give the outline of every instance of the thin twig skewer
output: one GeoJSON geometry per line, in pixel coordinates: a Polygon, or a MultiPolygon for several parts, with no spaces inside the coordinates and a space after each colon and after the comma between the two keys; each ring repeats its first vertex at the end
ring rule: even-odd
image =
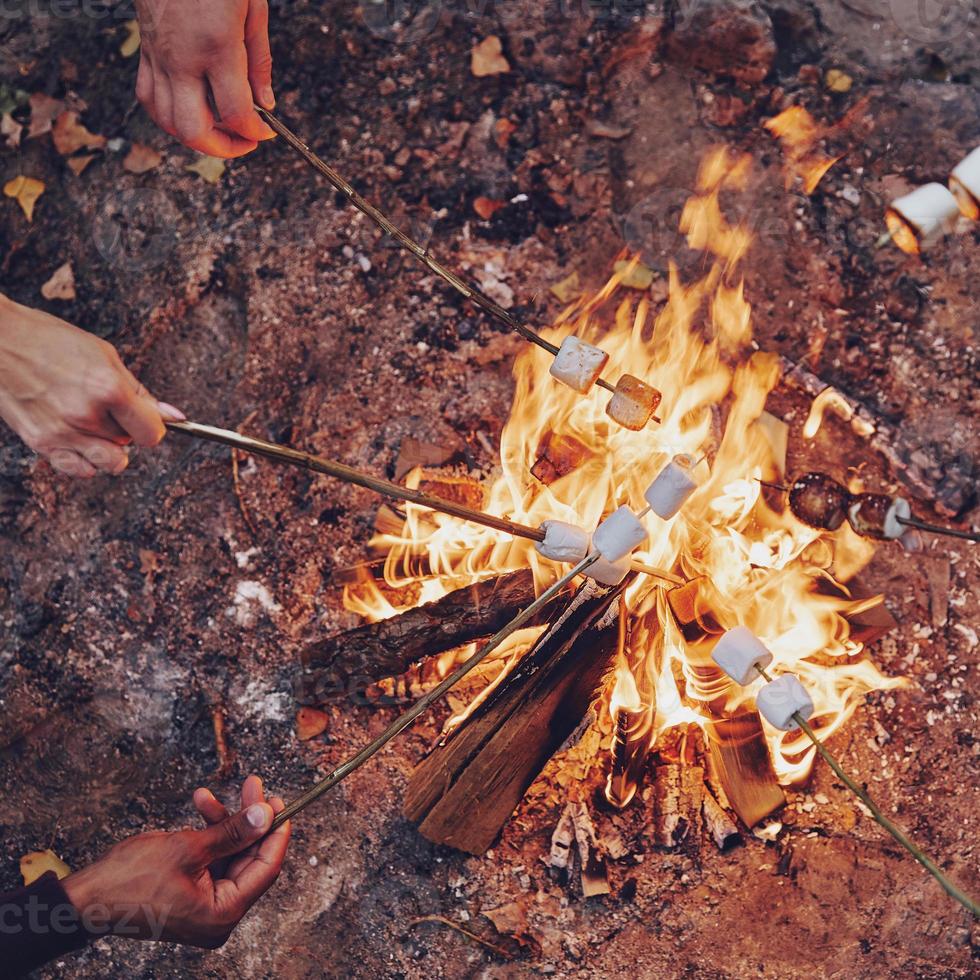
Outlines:
{"type": "MultiPolygon", "coordinates": [[[[369,489],[391,499],[400,500],[508,534],[541,543],[546,537],[543,530],[469,508],[463,505],[426,494],[371,475],[331,459],[213,426],[188,421],[166,423],[168,429],[181,434],[220,444],[275,460],[279,462],[331,476],[342,481],[369,489]]],[[[683,578],[673,573],[634,560],[631,569],[677,585],[686,583],[683,578]]]]}
{"type": "MultiPolygon", "coordinates": [[[[364,214],[405,249],[411,253],[432,272],[476,305],[526,339],[547,351],[553,356],[558,354],[559,348],[545,339],[493,300],[472,283],[465,280],[429,254],[428,250],[396,226],[387,216],[358,193],[349,182],[320,157],[302,140],[275,116],[256,104],[255,109],[267,124],[295,150],[358,210],[364,214]]],[[[614,393],[617,387],[599,377],[595,384],[614,393]]]]}
{"type": "Polygon", "coordinates": [[[272,825],[273,830],[300,812],[362,766],[387,744],[407,728],[431,705],[474,669],[494,650],[532,618],[578,575],[599,559],[599,552],[594,552],[580,562],[491,638],[488,642],[434,688],[417,701],[380,735],[304,794],[285,807],[275,819],[272,825]]]}
{"type": "Polygon", "coordinates": [[[980,532],[967,531],[929,523],[913,517],[908,518],[896,517],[899,523],[906,526],[928,532],[962,539],[974,542],[980,542],[980,532]]]}
{"type": "MultiPolygon", "coordinates": [[[[947,893],[972,913],[975,917],[980,918],[980,904],[962,891],[948,879],[939,867],[895,824],[883,813],[866,790],[850,777],[816,734],[803,716],[797,710],[792,716],[806,736],[810,739],[817,751],[832,770],[866,807],[876,822],[881,826],[930,873],[947,893]]],[[[765,668],[755,667],[759,674],[768,682],[773,678],[765,668]]]]}

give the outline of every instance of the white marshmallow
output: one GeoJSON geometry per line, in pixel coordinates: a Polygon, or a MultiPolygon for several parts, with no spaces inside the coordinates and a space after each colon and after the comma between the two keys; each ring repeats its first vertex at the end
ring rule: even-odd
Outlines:
{"type": "Polygon", "coordinates": [[[698,487],[692,468],[695,461],[690,455],[681,454],[674,457],[660,473],[647,490],[644,496],[652,511],[664,520],[669,520],[675,516],[698,487]]]}
{"type": "Polygon", "coordinates": [[[738,626],[726,632],[715,645],[711,656],[715,663],[736,683],[743,686],[752,682],[759,676],[758,668],[764,669],[772,663],[773,656],[763,643],[745,626],[738,626]]]}
{"type": "Polygon", "coordinates": [[[581,394],[587,394],[601,374],[610,356],[602,350],[581,340],[573,335],[569,335],[563,342],[550,369],[550,374],[557,380],[569,386],[581,394]]]}
{"type": "Polygon", "coordinates": [[[614,563],[631,554],[647,537],[647,533],[643,525],[630,508],[624,505],[620,507],[602,522],[593,535],[593,548],[599,551],[603,558],[614,563]]]}
{"type": "Polygon", "coordinates": [[[544,541],[535,543],[536,550],[544,557],[554,561],[575,564],[583,560],[589,552],[590,536],[584,529],[568,523],[554,520],[542,522],[541,528],[545,533],[544,541]]]}
{"type": "Polygon", "coordinates": [[[960,215],[959,203],[949,189],[938,183],[933,182],[920,187],[892,202],[889,209],[900,217],[914,232],[920,247],[928,246],[953,229],[960,215]]]}
{"type": "Polygon", "coordinates": [[[764,685],[758,692],[756,698],[757,709],[770,724],[783,731],[791,731],[799,727],[798,722],[791,716],[798,712],[805,721],[812,715],[814,708],[812,700],[804,687],[795,675],[787,673],[764,685]]]}
{"type": "Polygon", "coordinates": [[[618,561],[611,562],[601,557],[582,573],[602,585],[611,586],[618,585],[626,576],[630,570],[631,564],[630,557],[626,556],[618,561]]]}
{"type": "Polygon", "coordinates": [[[949,183],[950,189],[957,199],[962,214],[973,220],[980,218],[980,147],[977,147],[953,169],[949,183]]]}
{"type": "Polygon", "coordinates": [[[884,524],[884,533],[886,538],[894,540],[902,537],[909,528],[900,522],[899,518],[906,519],[911,516],[911,510],[908,500],[897,496],[893,501],[886,514],[884,524]]]}

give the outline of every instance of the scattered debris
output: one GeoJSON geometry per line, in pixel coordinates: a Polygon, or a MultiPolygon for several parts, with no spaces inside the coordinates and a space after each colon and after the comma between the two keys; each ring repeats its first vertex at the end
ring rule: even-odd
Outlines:
{"type": "Polygon", "coordinates": [[[36,202],[46,189],[43,181],[21,175],[14,178],[6,183],[4,187],[4,194],[18,202],[27,218],[28,222],[32,222],[36,202]]]}

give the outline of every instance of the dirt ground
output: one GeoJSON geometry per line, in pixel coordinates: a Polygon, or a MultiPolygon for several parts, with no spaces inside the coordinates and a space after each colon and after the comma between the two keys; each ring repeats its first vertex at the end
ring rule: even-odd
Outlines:
{"type": "MultiPolygon", "coordinates": [[[[805,364],[897,428],[903,456],[930,476],[915,512],[977,521],[978,228],[966,226],[920,259],[875,246],[884,202],[904,187],[945,177],[976,139],[980,114],[978,13],[962,1],[925,23],[912,0],[748,0],[720,13],[714,4],[432,3],[406,24],[389,24],[374,3],[273,3],[278,109],[291,125],[435,250],[542,320],[559,309],[548,288],[574,270],[597,283],[625,243],[661,272],[669,255],[688,261],[675,221],[703,149],[723,141],[752,153],[759,177],[743,206],[759,237],[746,269],[758,343],[805,364]],[[783,184],[783,155],[761,123],[791,103],[809,107],[843,157],[811,196],[783,184]],[[510,72],[474,79],[469,49],[491,34],[501,37],[510,72]],[[829,91],[823,73],[832,66],[848,73],[849,91],[829,91]],[[511,202],[485,221],[473,210],[476,197],[511,202]]],[[[0,889],[17,885],[20,855],[49,846],[77,869],[123,835],[190,822],[190,793],[203,783],[226,795],[252,770],[289,798],[390,722],[394,709],[334,703],[325,735],[298,742],[291,681],[302,644],[355,623],[341,605],[336,571],[364,559],[378,503],[371,494],[263,463],[243,465],[240,490],[255,532],[235,499],[228,452],[172,438],[113,483],[66,484],[5,435],[0,463],[0,826],[0,889]],[[223,713],[232,760],[221,775],[211,717],[223,713]]],[[[303,446],[385,474],[406,435],[466,450],[486,473],[511,399],[510,363],[521,342],[487,322],[383,240],[281,145],[266,145],[211,184],[186,169],[195,156],[156,130],[132,99],[137,58],[122,57],[125,10],[58,16],[27,6],[23,16],[0,16],[0,81],[5,99],[17,90],[84,102],[83,123],[112,142],[76,177],[46,134],[0,150],[3,183],[23,173],[46,183],[31,225],[11,199],[0,203],[0,285],[18,301],[41,306],[113,341],[150,389],[198,419],[303,446]],[[39,288],[69,260],[78,286],[75,300],[43,300],[39,288]],[[122,167],[133,141],[155,147],[163,161],[143,176],[122,167]]],[[[405,780],[446,717],[440,708],[299,820],[282,879],[220,952],[103,940],[42,976],[388,977],[975,977],[980,930],[865,814],[821,764],[805,792],[791,794],[776,842],[753,838],[724,855],[699,841],[672,853],[651,844],[643,806],[596,821],[624,838],[624,855],[611,863],[613,894],[590,902],[541,863],[558,814],[549,794],[533,790],[490,854],[477,859],[428,844],[399,814],[405,780]],[[498,942],[483,912],[514,905],[526,919],[527,946],[513,962],[424,917],[440,916],[498,942]]],[[[832,746],[847,766],[968,892],[980,893],[979,550],[938,538],[918,557],[884,546],[863,578],[886,595],[899,627],[872,650],[884,671],[909,677],[907,688],[871,697],[832,746]]],[[[835,419],[810,443],[799,435],[809,404],[799,392],[779,389],[769,408],[792,425],[790,470],[856,471],[888,491],[904,479],[835,419]]]]}

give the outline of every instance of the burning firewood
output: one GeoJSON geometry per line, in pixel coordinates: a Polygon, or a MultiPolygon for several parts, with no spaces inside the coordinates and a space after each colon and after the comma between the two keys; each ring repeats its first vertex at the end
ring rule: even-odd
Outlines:
{"type": "MultiPolygon", "coordinates": [[[[314,703],[354,693],[369,683],[402,674],[416,662],[492,635],[535,598],[534,580],[530,570],[511,573],[461,588],[433,602],[419,606],[392,618],[361,626],[311,644],[302,653],[305,670],[297,677],[296,696],[301,702],[314,703]]],[[[530,625],[538,625],[553,618],[559,600],[554,601],[531,620],[530,625]]]]}
{"type": "Polygon", "coordinates": [[[628,583],[611,590],[588,584],[582,587],[565,613],[537,642],[503,682],[419,764],[411,778],[404,803],[405,816],[418,823],[421,833],[431,840],[479,855],[488,849],[534,779],[581,721],[598,691],[617,648],[618,628],[615,622],[601,628],[597,626],[628,583]]]}
{"type": "Polygon", "coordinates": [[[548,432],[538,445],[535,462],[531,468],[531,474],[542,483],[548,485],[572,472],[593,456],[592,452],[578,440],[571,436],[548,432]]]}

